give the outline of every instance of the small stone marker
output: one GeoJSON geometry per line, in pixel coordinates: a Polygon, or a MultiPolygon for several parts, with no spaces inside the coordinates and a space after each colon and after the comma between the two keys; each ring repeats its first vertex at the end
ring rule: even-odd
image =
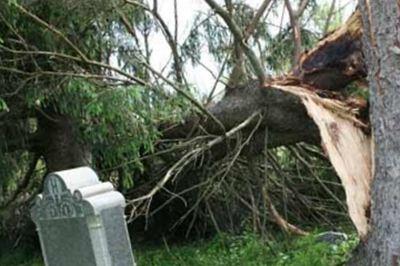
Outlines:
{"type": "Polygon", "coordinates": [[[43,193],[38,196],[34,205],[31,210],[32,218],[36,225],[46,266],[130,266],[135,265],[124,215],[125,200],[121,193],[115,191],[110,182],[100,182],[96,173],[90,167],[82,167],[74,169],[51,173],[45,179],[43,193]]]}

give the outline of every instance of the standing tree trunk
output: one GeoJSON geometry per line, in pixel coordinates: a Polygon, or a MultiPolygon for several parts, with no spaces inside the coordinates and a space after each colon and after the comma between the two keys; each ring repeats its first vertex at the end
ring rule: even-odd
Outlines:
{"type": "Polygon", "coordinates": [[[400,126],[400,0],[372,1],[360,0],[360,6],[363,16],[364,38],[364,51],[369,68],[368,75],[370,87],[371,119],[375,143],[374,156],[374,179],[371,192],[372,200],[370,229],[368,237],[361,245],[351,264],[356,265],[399,265],[400,259],[400,126]]]}
{"type": "Polygon", "coordinates": [[[76,167],[89,165],[91,161],[91,153],[87,146],[83,144],[79,141],[78,132],[73,120],[67,116],[58,114],[56,112],[46,111],[46,114],[43,113],[39,118],[40,137],[40,154],[42,154],[46,163],[47,171],[48,172],[58,171],[76,167]]]}

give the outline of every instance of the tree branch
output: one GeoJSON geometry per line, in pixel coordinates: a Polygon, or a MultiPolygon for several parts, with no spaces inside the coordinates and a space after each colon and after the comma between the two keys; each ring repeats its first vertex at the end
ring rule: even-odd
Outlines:
{"type": "Polygon", "coordinates": [[[263,15],[269,5],[272,1],[273,0],[264,0],[257,11],[252,20],[248,25],[243,35],[245,41],[246,40],[254,33],[254,32],[256,28],[259,21],[263,15]]]}
{"type": "Polygon", "coordinates": [[[294,66],[295,66],[299,63],[301,54],[301,28],[300,30],[298,11],[293,10],[289,0],[285,0],[285,4],[288,11],[290,22],[292,29],[293,40],[294,44],[293,65],[294,66]]]}
{"type": "Polygon", "coordinates": [[[220,6],[213,0],[205,0],[206,3],[223,19],[234,36],[235,40],[239,42],[250,62],[257,76],[259,81],[261,84],[266,80],[266,76],[262,65],[256,55],[246,43],[242,33],[240,29],[236,23],[232,19],[228,12],[220,6]]]}
{"type": "Polygon", "coordinates": [[[253,119],[262,113],[258,110],[249,117],[244,121],[229,131],[224,135],[219,136],[212,140],[206,143],[205,145],[192,150],[186,154],[168,170],[164,177],[162,178],[150,192],[145,195],[138,198],[132,200],[127,203],[132,204],[137,202],[141,202],[145,200],[150,199],[161,189],[162,189],[167,182],[172,178],[177,170],[185,166],[193,160],[200,153],[211,148],[217,144],[220,143],[226,139],[232,137],[236,133],[240,131],[251,123],[253,119]]]}
{"type": "Polygon", "coordinates": [[[330,24],[332,17],[334,13],[335,8],[336,0],[332,0],[328,15],[328,16],[325,23],[323,30],[323,35],[326,35],[329,29],[330,24]]]}
{"type": "Polygon", "coordinates": [[[301,17],[308,4],[309,0],[302,0],[299,4],[299,6],[295,14],[297,18],[298,17],[299,19],[300,15],[301,17]]]}
{"type": "MultiPolygon", "coordinates": [[[[178,83],[182,84],[183,80],[182,65],[181,59],[179,55],[178,48],[176,40],[177,36],[174,37],[170,31],[166,23],[163,18],[162,18],[158,12],[158,1],[156,0],[153,1],[153,10],[148,7],[135,1],[127,0],[124,1],[129,4],[138,6],[151,13],[158,22],[160,26],[164,36],[172,52],[174,61],[174,65],[175,75],[178,83]]],[[[175,33],[177,33],[177,28],[175,28],[175,33]]],[[[177,21],[177,18],[174,19],[177,21]]]]}

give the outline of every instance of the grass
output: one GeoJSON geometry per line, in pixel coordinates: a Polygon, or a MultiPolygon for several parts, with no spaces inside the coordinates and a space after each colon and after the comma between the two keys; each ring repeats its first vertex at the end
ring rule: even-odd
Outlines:
{"type": "MultiPolygon", "coordinates": [[[[349,240],[337,245],[316,242],[316,233],[306,237],[282,237],[274,241],[263,242],[259,237],[252,234],[245,234],[241,236],[229,236],[227,235],[219,236],[210,241],[203,241],[181,246],[143,247],[134,251],[135,258],[139,266],[145,265],[176,266],[220,266],[225,265],[229,266],[242,265],[254,266],[262,265],[281,266],[279,265],[292,266],[318,266],[343,265],[349,257],[352,249],[355,247],[358,241],[356,237],[350,237],[349,240]]],[[[32,252],[22,250],[18,250],[11,253],[0,255],[0,265],[15,266],[42,266],[43,264],[39,254],[32,254],[32,252]]]]}
{"type": "Polygon", "coordinates": [[[43,266],[44,264],[40,255],[34,252],[28,250],[20,249],[18,250],[17,250],[6,252],[0,254],[0,265],[9,266],[43,266]]]}

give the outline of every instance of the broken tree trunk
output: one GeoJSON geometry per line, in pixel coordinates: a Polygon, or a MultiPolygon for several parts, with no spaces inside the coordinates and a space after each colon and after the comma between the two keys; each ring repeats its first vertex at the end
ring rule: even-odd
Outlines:
{"type": "Polygon", "coordinates": [[[337,91],[341,91],[351,82],[362,79],[366,77],[366,69],[363,56],[361,39],[362,35],[361,13],[357,9],[343,26],[329,34],[324,38],[311,50],[304,53],[301,57],[300,64],[293,69],[292,75],[298,79],[303,84],[309,85],[313,88],[321,90],[337,91]]]}
{"type": "Polygon", "coordinates": [[[352,109],[347,106],[340,101],[332,99],[325,99],[318,96],[313,92],[300,87],[272,85],[275,88],[284,90],[299,96],[307,110],[309,115],[313,120],[319,129],[321,140],[321,145],[327,154],[341,181],[346,193],[347,204],[350,216],[361,238],[365,238],[368,232],[368,225],[370,201],[370,186],[372,179],[371,138],[367,132],[368,126],[353,116],[352,109]]]}
{"type": "Polygon", "coordinates": [[[268,86],[289,92],[300,97],[309,115],[318,127],[323,147],[342,182],[345,189],[349,214],[361,238],[365,238],[368,232],[368,226],[370,202],[370,186],[372,179],[371,138],[368,133],[368,126],[357,118],[357,111],[354,107],[361,109],[366,108],[365,103],[360,102],[355,106],[351,106],[350,101],[340,101],[333,99],[324,99],[317,95],[324,91],[340,92],[350,82],[363,79],[367,73],[363,57],[361,42],[362,32],[361,13],[357,10],[344,25],[320,41],[314,49],[303,54],[299,66],[295,68],[291,74],[297,79],[299,87],[287,86],[292,83],[284,79],[278,82],[278,87],[273,83],[268,86]],[[280,87],[279,83],[285,84],[285,80],[288,85],[280,87]]]}
{"type": "MultiPolygon", "coordinates": [[[[263,119],[251,142],[246,147],[246,153],[260,153],[265,145],[273,147],[301,142],[305,142],[313,144],[322,144],[340,178],[345,189],[350,216],[361,237],[365,236],[368,230],[368,225],[370,196],[371,168],[370,140],[368,122],[359,120],[360,115],[367,107],[366,102],[345,97],[341,92],[351,82],[363,80],[366,75],[366,68],[364,62],[361,43],[362,31],[360,12],[357,10],[343,26],[329,34],[318,43],[315,48],[303,54],[299,64],[288,75],[269,80],[262,84],[252,82],[245,86],[227,90],[226,94],[222,100],[207,109],[229,130],[248,118],[256,110],[261,110],[263,114],[263,119]],[[266,127],[269,135],[268,144],[264,144],[264,138],[266,127]]],[[[199,130],[195,133],[198,128],[212,134],[223,134],[219,126],[213,121],[196,117],[192,117],[182,124],[164,131],[164,136],[171,138],[184,138],[189,131],[191,134],[201,134],[199,130]]],[[[219,158],[225,154],[226,145],[216,147],[213,151],[213,155],[219,158]]],[[[251,131],[256,121],[246,127],[251,131]]]]}

